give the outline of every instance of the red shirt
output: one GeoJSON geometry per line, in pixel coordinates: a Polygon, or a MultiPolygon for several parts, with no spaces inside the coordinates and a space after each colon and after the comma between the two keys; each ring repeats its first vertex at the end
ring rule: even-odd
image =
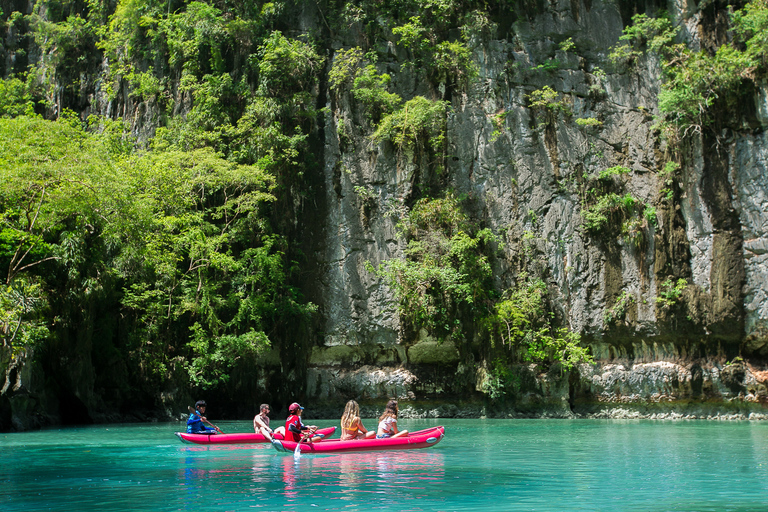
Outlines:
{"type": "Polygon", "coordinates": [[[287,418],[285,425],[285,436],[286,440],[297,442],[301,442],[301,436],[290,429],[290,426],[293,425],[296,430],[302,430],[303,425],[299,416],[295,415],[292,415],[287,418]]]}

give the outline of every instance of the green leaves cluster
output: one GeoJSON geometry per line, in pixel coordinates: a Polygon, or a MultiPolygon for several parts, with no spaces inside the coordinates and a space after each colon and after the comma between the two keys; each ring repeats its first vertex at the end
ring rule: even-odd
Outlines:
{"type": "Polygon", "coordinates": [[[612,48],[609,58],[614,62],[622,62],[631,65],[647,50],[654,54],[664,54],[669,51],[678,31],[666,14],[662,13],[658,18],[650,18],[645,14],[635,14],[632,18],[632,24],[626,27],[619,39],[620,43],[612,48]]]}
{"type": "Polygon", "coordinates": [[[500,240],[487,229],[476,230],[461,210],[458,198],[451,193],[442,198],[425,198],[417,202],[398,226],[400,234],[408,240],[405,259],[390,259],[376,270],[394,290],[399,299],[401,316],[415,329],[425,328],[442,339],[465,340],[465,334],[462,330],[462,321],[470,322],[484,314],[488,299],[492,296],[490,256],[500,240]]]}
{"type": "Polygon", "coordinates": [[[706,50],[692,50],[682,43],[674,44],[677,30],[666,17],[649,18],[645,15],[633,16],[633,24],[626,28],[620,39],[623,43],[614,48],[611,54],[612,60],[633,63],[645,50],[660,55],[666,76],[659,97],[659,109],[665,116],[665,128],[684,136],[690,132],[698,132],[712,122],[714,109],[719,108],[726,112],[734,107],[765,77],[768,70],[768,40],[765,35],[768,25],[768,2],[764,0],[752,0],[730,17],[734,36],[732,41],[721,46],[711,53],[706,50]]]}
{"type": "Polygon", "coordinates": [[[383,117],[376,130],[371,137],[373,141],[378,142],[385,140],[392,142],[399,150],[410,149],[417,147],[429,147],[435,151],[441,150],[444,144],[446,125],[446,115],[450,105],[442,100],[431,101],[421,96],[417,96],[404,104],[399,110],[383,117]]]}
{"type": "Polygon", "coordinates": [[[185,151],[169,148],[137,153],[114,141],[116,135],[107,128],[102,135],[91,134],[64,118],[54,123],[34,116],[0,120],[0,177],[5,185],[0,193],[0,263],[8,276],[1,294],[3,343],[16,347],[42,339],[54,326],[50,315],[61,314],[60,296],[81,305],[113,295],[118,302],[112,305],[129,324],[126,348],[148,383],[163,384],[172,366],[186,368],[192,383],[204,387],[226,384],[227,376],[241,365],[250,364],[274,341],[268,334],[280,324],[307,322],[315,310],[289,283],[294,268],[286,256],[287,239],[271,232],[268,215],[277,178],[259,165],[243,165],[224,159],[209,147],[185,151]]]}
{"type": "Polygon", "coordinates": [[[571,107],[566,102],[565,98],[560,97],[560,94],[549,86],[545,85],[540,89],[535,90],[528,94],[529,103],[529,107],[544,117],[562,114],[569,117],[572,113],[571,107]]]}
{"type": "Polygon", "coordinates": [[[630,194],[623,192],[624,181],[631,170],[622,166],[615,166],[604,170],[593,176],[585,175],[585,181],[582,194],[582,208],[581,212],[584,228],[589,232],[596,235],[611,227],[619,227],[623,236],[637,247],[642,247],[647,237],[646,232],[649,226],[657,226],[656,211],[654,207],[642,202],[630,194]]]}
{"type": "Polygon", "coordinates": [[[657,297],[656,298],[656,303],[663,308],[670,308],[679,302],[685,289],[688,285],[687,281],[681,277],[674,282],[670,277],[660,284],[657,297]]]}
{"type": "Polygon", "coordinates": [[[452,86],[461,87],[466,87],[471,79],[477,74],[477,70],[471,58],[471,52],[465,42],[457,41],[439,40],[435,30],[424,26],[420,16],[412,16],[408,22],[398,27],[393,28],[393,34],[400,36],[399,44],[412,51],[414,55],[413,65],[425,71],[429,79],[435,84],[446,83],[452,86]]]}
{"type": "Polygon", "coordinates": [[[498,340],[504,346],[517,349],[522,361],[546,365],[557,363],[565,370],[569,370],[576,364],[593,362],[587,348],[581,346],[580,335],[565,328],[556,326],[546,308],[546,286],[542,280],[531,278],[524,272],[519,276],[517,286],[507,291],[503,299],[495,304],[494,313],[488,318],[487,323],[490,327],[493,340],[498,340]]]}
{"type": "Polygon", "coordinates": [[[397,94],[388,92],[388,88],[391,78],[388,74],[378,72],[374,64],[366,64],[362,49],[357,47],[337,52],[329,75],[330,89],[338,95],[347,90],[351,90],[353,97],[365,106],[367,115],[377,122],[383,114],[392,113],[402,102],[402,98],[397,94]]]}
{"type": "MultiPolygon", "coordinates": [[[[502,356],[499,361],[515,360],[547,365],[558,362],[566,370],[578,363],[592,361],[586,348],[580,346],[580,335],[555,325],[546,303],[546,286],[542,280],[530,278],[525,272],[519,276],[517,285],[500,296],[493,286],[491,262],[501,240],[489,230],[475,228],[463,211],[460,201],[451,193],[442,198],[419,200],[398,225],[400,235],[407,240],[406,259],[391,259],[375,270],[392,288],[399,300],[401,316],[413,331],[424,329],[440,340],[450,339],[463,346],[483,338],[487,351],[497,350],[502,356]]],[[[498,363],[486,384],[486,391],[493,399],[501,396],[508,376],[503,370],[505,363],[498,363]]]]}
{"type": "Polygon", "coordinates": [[[24,277],[15,280],[10,284],[0,284],[0,347],[7,349],[7,355],[13,358],[25,355],[28,350],[34,348],[49,337],[49,329],[46,318],[47,299],[39,283],[32,279],[24,277]]]}

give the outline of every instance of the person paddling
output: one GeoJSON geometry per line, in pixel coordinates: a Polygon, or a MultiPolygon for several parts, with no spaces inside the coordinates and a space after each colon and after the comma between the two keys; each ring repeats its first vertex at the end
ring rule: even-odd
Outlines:
{"type": "MultiPolygon", "coordinates": [[[[291,441],[299,443],[306,440],[304,432],[309,431],[310,436],[318,428],[313,425],[304,425],[301,418],[304,408],[295,402],[288,407],[289,416],[286,421],[285,428],[285,439],[291,441]]],[[[310,439],[309,442],[314,442],[322,440],[322,436],[315,436],[310,439]]]]}
{"type": "Polygon", "coordinates": [[[380,419],[376,437],[377,439],[402,437],[408,435],[408,431],[404,430],[398,431],[397,424],[397,420],[399,412],[398,402],[393,399],[388,402],[385,410],[380,419]]]}
{"type": "Polygon", "coordinates": [[[268,415],[270,411],[270,406],[267,404],[261,404],[259,413],[254,417],[253,424],[255,433],[261,433],[267,440],[271,442],[273,441],[272,434],[276,433],[284,435],[284,427],[279,427],[273,431],[270,427],[270,419],[268,415]]]}
{"type": "Polygon", "coordinates": [[[217,430],[214,428],[210,428],[205,425],[204,422],[210,423],[205,416],[205,413],[207,405],[203,399],[195,403],[195,408],[194,412],[191,412],[187,422],[187,433],[202,434],[217,434],[217,430]]]}

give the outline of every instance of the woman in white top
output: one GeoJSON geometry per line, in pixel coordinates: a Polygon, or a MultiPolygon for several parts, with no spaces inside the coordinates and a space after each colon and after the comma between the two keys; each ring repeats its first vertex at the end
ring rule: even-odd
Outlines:
{"type": "Polygon", "coordinates": [[[376,437],[377,439],[386,438],[394,438],[406,436],[408,435],[408,430],[403,430],[399,431],[397,427],[397,419],[399,410],[397,401],[393,399],[388,402],[385,410],[380,419],[376,437]]]}

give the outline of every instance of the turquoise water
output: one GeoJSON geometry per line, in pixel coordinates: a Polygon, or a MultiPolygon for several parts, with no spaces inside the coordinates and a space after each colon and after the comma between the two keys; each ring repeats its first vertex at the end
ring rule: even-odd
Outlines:
{"type": "MultiPolygon", "coordinates": [[[[446,425],[446,437],[436,447],[413,451],[293,457],[279,454],[268,445],[252,447],[209,447],[181,444],[173,434],[181,424],[105,425],[0,435],[0,507],[1,511],[188,510],[197,512],[253,510],[392,510],[417,511],[490,510],[548,511],[749,511],[768,510],[768,422],[682,422],[601,420],[401,420],[399,425],[412,431],[439,424],[446,425]]],[[[249,431],[250,422],[216,422],[226,432],[249,431]]],[[[318,420],[311,423],[329,427],[336,422],[318,420]]]]}

